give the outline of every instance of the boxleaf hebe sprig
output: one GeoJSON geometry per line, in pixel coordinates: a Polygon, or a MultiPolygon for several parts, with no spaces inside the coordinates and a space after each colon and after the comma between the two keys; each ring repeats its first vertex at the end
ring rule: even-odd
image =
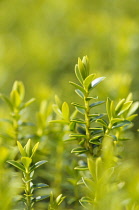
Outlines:
{"type": "Polygon", "coordinates": [[[33,192],[38,188],[48,187],[48,185],[46,184],[41,183],[37,184],[33,184],[33,179],[34,171],[39,167],[47,162],[46,160],[38,161],[40,162],[33,163],[33,156],[34,156],[39,145],[39,142],[35,144],[36,145],[32,148],[31,144],[31,140],[29,139],[27,143],[24,147],[21,145],[19,141],[17,141],[18,148],[21,154],[21,158],[19,163],[19,161],[9,160],[7,162],[17,168],[21,171],[23,172],[23,177],[22,179],[24,183],[24,191],[25,191],[23,199],[25,205],[25,209],[30,210],[32,210],[35,202],[45,199],[49,197],[49,195],[41,196],[34,197],[33,192]]]}
{"type": "MultiPolygon", "coordinates": [[[[78,118],[76,114],[69,117],[69,106],[65,101],[60,109],[57,103],[53,106],[54,110],[58,115],[61,119],[52,122],[62,123],[69,125],[70,134],[70,138],[63,140],[66,141],[77,141],[81,147],[74,148],[71,152],[77,154],[86,154],[87,159],[86,164],[80,165],[74,168],[77,170],[89,170],[90,174],[83,175],[82,180],[77,183],[80,184],[84,184],[86,188],[85,196],[80,199],[80,204],[84,207],[88,209],[103,209],[106,204],[109,195],[117,194],[119,198],[119,191],[117,191],[118,187],[117,183],[118,177],[114,172],[118,166],[117,162],[120,162],[118,150],[115,152],[116,145],[120,144],[124,141],[129,139],[124,136],[125,131],[133,126],[132,120],[138,115],[133,113],[138,109],[138,102],[133,103],[132,98],[132,93],[129,94],[126,99],[122,99],[114,106],[114,101],[107,97],[106,104],[106,114],[95,113],[91,111],[96,108],[95,107],[106,102],[103,101],[97,101],[98,97],[91,96],[91,92],[106,78],[104,77],[95,78],[95,74],[89,74],[89,68],[88,59],[86,55],[82,60],[79,57],[78,62],[75,67],[75,74],[77,78],[80,83],[80,85],[73,82],[69,82],[76,88],[75,90],[76,94],[83,100],[83,104],[79,104],[74,102],[72,104],[75,108],[76,111],[83,115],[83,118],[78,118]],[[112,188],[112,187],[112,185],[117,187],[112,188]],[[113,179],[113,185],[111,182],[113,179]],[[92,99],[94,102],[92,103],[92,99]]],[[[122,204],[120,198],[119,201],[118,208],[121,208],[122,204]]],[[[113,206],[115,199],[112,204],[113,206]]]]}
{"type": "Polygon", "coordinates": [[[82,60],[79,57],[78,62],[78,64],[76,64],[75,69],[75,74],[77,78],[81,85],[79,85],[73,82],[69,82],[76,88],[75,91],[79,97],[83,100],[83,105],[78,104],[74,102],[72,104],[78,112],[80,112],[84,117],[84,119],[78,119],[76,118],[71,120],[71,123],[78,124],[77,129],[78,133],[74,133],[70,134],[71,139],[75,139],[79,140],[79,145],[80,143],[81,147],[75,148],[72,151],[72,153],[76,153],[80,154],[82,153],[86,153],[94,155],[94,151],[93,150],[95,145],[97,145],[101,144],[100,138],[99,140],[93,139],[93,135],[94,131],[91,127],[91,123],[103,117],[105,115],[103,114],[91,114],[91,110],[95,107],[105,103],[105,101],[95,101],[99,98],[90,96],[90,94],[105,78],[106,77],[102,77],[94,78],[97,76],[94,74],[89,74],[89,64],[87,56],[84,56],[82,60]],[[95,102],[91,103],[90,103],[93,99],[94,101],[95,102]]]}
{"type": "MultiPolygon", "coordinates": [[[[13,85],[12,90],[9,97],[3,94],[0,94],[0,96],[7,104],[10,109],[11,112],[10,113],[11,119],[4,119],[5,121],[10,123],[12,125],[13,129],[13,131],[14,135],[10,135],[8,136],[9,140],[11,138],[14,140],[15,144],[19,140],[20,136],[19,137],[20,132],[20,128],[23,126],[33,125],[31,123],[23,122],[22,119],[22,111],[31,104],[35,101],[35,98],[32,98],[26,102],[24,102],[25,93],[25,89],[23,83],[20,81],[15,81],[13,85]]],[[[23,138],[23,137],[24,136],[20,137],[23,138]]]]}
{"type": "Polygon", "coordinates": [[[138,115],[134,113],[138,107],[138,102],[133,103],[132,98],[132,94],[130,93],[127,98],[119,101],[115,108],[113,101],[107,97],[106,106],[106,114],[94,113],[90,112],[96,107],[106,102],[105,101],[97,101],[98,97],[91,96],[93,91],[106,77],[102,77],[94,78],[97,76],[94,74],[89,74],[89,66],[88,57],[84,56],[82,60],[79,57],[78,64],[75,65],[75,74],[77,78],[80,83],[80,85],[73,82],[69,82],[76,88],[75,91],[77,94],[83,101],[83,105],[73,102],[72,104],[78,112],[82,114],[85,118],[75,118],[70,120],[70,126],[72,126],[77,127],[76,132],[70,134],[70,140],[77,140],[81,146],[72,150],[72,153],[76,153],[78,154],[85,153],[89,155],[95,156],[99,156],[100,152],[99,148],[101,148],[101,144],[105,136],[109,136],[113,138],[114,141],[121,141],[127,139],[120,136],[120,132],[131,127],[132,125],[131,121],[138,115]],[[92,123],[96,123],[97,127],[92,127],[92,123]],[[104,119],[105,115],[108,115],[108,120],[104,119]],[[93,100],[95,101],[92,104],[91,101],[93,100]],[[102,127],[98,127],[99,124],[102,127]]]}

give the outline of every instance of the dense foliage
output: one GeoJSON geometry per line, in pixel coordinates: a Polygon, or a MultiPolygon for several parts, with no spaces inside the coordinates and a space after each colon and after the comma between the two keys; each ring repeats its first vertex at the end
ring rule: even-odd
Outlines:
{"type": "MultiPolygon", "coordinates": [[[[131,93],[125,98],[121,99],[116,103],[108,97],[104,101],[100,101],[96,95],[96,89],[100,86],[103,88],[105,77],[96,77],[96,74],[90,74],[90,70],[88,57],[84,56],[82,60],[79,57],[78,62],[75,66],[75,74],[77,79],[80,84],[70,81],[70,84],[75,88],[75,92],[80,99],[81,103],[73,102],[70,104],[76,108],[72,112],[67,102],[61,102],[58,96],[55,96],[55,105],[48,101],[42,101],[35,120],[29,119],[33,109],[28,109],[33,105],[34,97],[24,103],[25,93],[25,89],[23,83],[19,81],[14,82],[10,95],[1,94],[1,99],[6,102],[10,111],[6,118],[1,119],[1,128],[0,132],[1,138],[0,150],[1,154],[1,181],[0,179],[1,192],[0,196],[1,202],[1,209],[10,210],[25,209],[29,210],[36,209],[47,209],[51,210],[60,209],[76,209],[103,210],[105,205],[107,209],[128,209],[137,210],[139,207],[138,197],[139,193],[138,187],[139,181],[139,171],[136,160],[132,154],[132,149],[131,145],[138,145],[134,141],[133,134],[130,130],[134,125],[132,121],[137,117],[136,111],[138,108],[138,102],[133,102],[131,93]],[[103,112],[98,108],[103,105],[103,112]]],[[[136,148],[133,155],[138,154],[136,148]]]]}

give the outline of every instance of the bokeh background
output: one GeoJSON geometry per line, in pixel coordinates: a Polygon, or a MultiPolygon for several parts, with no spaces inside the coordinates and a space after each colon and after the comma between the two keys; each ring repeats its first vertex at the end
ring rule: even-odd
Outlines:
{"type": "Polygon", "coordinates": [[[5,92],[10,89],[15,80],[22,80],[26,87],[28,94],[37,97],[43,98],[53,93],[45,90],[50,89],[56,94],[64,96],[64,99],[67,100],[69,94],[73,95],[72,88],[68,85],[68,81],[74,77],[74,66],[77,61],[77,58],[86,55],[89,57],[91,69],[90,70],[98,75],[102,74],[107,76],[106,87],[104,94],[114,98],[119,97],[125,97],[129,89],[134,92],[134,99],[138,100],[138,81],[139,47],[139,1],[135,0],[96,0],[98,1],[90,0],[50,0],[52,1],[44,0],[1,0],[0,3],[0,75],[0,90],[5,92]]]}
{"type": "MultiPolygon", "coordinates": [[[[15,80],[19,80],[24,83],[26,90],[26,100],[35,97],[37,101],[30,107],[30,118],[32,122],[36,116],[35,112],[39,110],[40,102],[44,100],[50,101],[51,111],[55,93],[59,96],[62,101],[72,102],[72,100],[79,102],[74,92],[74,88],[67,82],[72,81],[76,81],[74,73],[74,67],[77,62],[78,57],[82,57],[88,55],[90,63],[90,72],[95,73],[99,76],[107,76],[106,80],[99,86],[94,94],[99,95],[100,100],[106,100],[107,96],[116,101],[120,98],[126,98],[129,92],[133,92],[133,97],[134,101],[139,100],[139,4],[139,0],[55,0],[0,0],[0,92],[8,95],[15,80]]],[[[54,126],[48,125],[49,117],[46,110],[47,128],[40,138],[41,143],[39,161],[41,156],[48,159],[49,164],[44,170],[40,170],[41,178],[53,188],[57,189],[58,193],[71,194],[71,200],[65,202],[66,209],[71,205],[72,210],[75,205],[72,196],[74,188],[67,184],[67,176],[76,178],[70,181],[75,186],[78,178],[77,174],[73,169],[77,163],[74,156],[69,154],[74,145],[69,146],[64,144],[61,140],[63,138],[62,134],[63,130],[60,128],[54,132],[54,126]],[[57,159],[62,162],[62,153],[64,150],[64,170],[61,166],[57,166],[57,159]],[[54,176],[59,173],[59,177],[54,176]],[[46,170],[47,172],[47,180],[46,177],[46,170]]],[[[139,126],[138,116],[134,121],[135,125],[132,129],[130,135],[135,140],[136,144],[130,143],[125,152],[137,159],[137,165],[139,156],[138,149],[139,147],[137,130],[139,126]]],[[[10,115],[6,105],[0,99],[0,119],[5,117],[5,115],[10,115]]],[[[9,140],[5,141],[2,137],[1,143],[7,145],[9,140]]],[[[6,182],[8,184],[7,177],[6,181],[1,181],[4,190],[6,182]]],[[[4,126],[0,122],[0,136],[4,126]]],[[[9,148],[7,154],[11,154],[9,148]]],[[[34,133],[37,130],[35,126],[34,133]]],[[[6,157],[3,161],[4,165],[6,157]]],[[[42,209],[39,205],[38,209],[42,209]]]]}

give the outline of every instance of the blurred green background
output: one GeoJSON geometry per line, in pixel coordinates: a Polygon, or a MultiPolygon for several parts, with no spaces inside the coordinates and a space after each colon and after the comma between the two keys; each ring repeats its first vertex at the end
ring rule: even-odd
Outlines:
{"type": "MultiPolygon", "coordinates": [[[[41,100],[53,100],[55,94],[59,95],[62,101],[72,102],[72,100],[77,101],[74,89],[67,81],[76,81],[74,73],[74,67],[77,62],[77,58],[88,54],[90,65],[90,71],[98,76],[107,76],[106,80],[99,86],[94,94],[99,96],[100,100],[106,100],[107,96],[117,101],[120,98],[127,97],[128,92],[132,91],[134,101],[139,100],[139,75],[138,71],[139,65],[139,0],[133,0],[61,0],[0,0],[0,92],[8,95],[15,80],[22,80],[26,89],[26,99],[34,97],[38,100],[31,107],[32,118],[35,118],[36,106],[38,111],[41,100]]],[[[42,145],[40,151],[48,156],[49,163],[46,183],[48,182],[52,188],[55,187],[65,193],[68,188],[72,196],[73,191],[73,185],[70,189],[67,183],[62,180],[60,173],[71,175],[77,179],[77,175],[75,171],[73,173],[74,162],[70,161],[70,146],[65,146],[61,139],[63,138],[61,128],[54,133],[54,126],[46,125],[48,128],[43,134],[46,140],[40,139],[42,145]],[[57,169],[57,165],[53,163],[58,157],[62,163],[62,150],[57,151],[54,159],[52,149],[55,151],[62,147],[67,162],[63,163],[68,169],[68,173],[62,171],[62,167],[57,169]],[[55,171],[58,171],[59,177],[55,179],[55,171]],[[64,183],[61,188],[60,182],[64,183]],[[57,137],[58,133],[61,136],[57,137]]],[[[138,148],[138,144],[133,145],[130,141],[126,149],[126,153],[138,159],[138,148]]],[[[0,109],[0,118],[5,118],[6,106],[3,102],[0,109]]],[[[139,127],[138,117],[136,118],[133,130],[136,131],[139,127]]],[[[137,132],[129,134],[136,140],[137,132]]],[[[39,173],[46,179],[46,171],[39,173]]],[[[9,176],[6,181],[0,180],[4,188],[9,176]]],[[[1,129],[3,131],[2,125],[0,123],[1,129]]],[[[73,160],[76,157],[71,156],[73,160]]]]}
{"type": "Polygon", "coordinates": [[[26,87],[29,96],[44,98],[54,93],[64,96],[64,100],[68,100],[68,94],[73,95],[73,91],[67,81],[74,79],[74,73],[73,69],[78,57],[81,57],[87,54],[90,60],[91,72],[107,76],[107,80],[105,83],[106,89],[102,91],[104,96],[108,95],[114,98],[127,96],[128,89],[134,91],[134,99],[138,99],[138,79],[139,49],[139,1],[135,0],[84,0],[49,0],[0,0],[0,76],[0,88],[1,92],[5,92],[11,89],[14,80],[22,80],[26,87]],[[45,91],[50,88],[54,91],[45,91]]]}

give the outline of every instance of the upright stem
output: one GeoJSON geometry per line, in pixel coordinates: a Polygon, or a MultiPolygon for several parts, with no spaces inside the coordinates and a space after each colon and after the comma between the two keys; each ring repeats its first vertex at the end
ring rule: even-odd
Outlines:
{"type": "Polygon", "coordinates": [[[31,180],[30,173],[28,172],[26,172],[25,177],[26,181],[25,185],[26,199],[26,209],[28,210],[32,210],[31,205],[31,188],[30,183],[31,185],[31,180]]]}
{"type": "Polygon", "coordinates": [[[13,115],[12,113],[13,121],[13,126],[14,132],[15,144],[16,144],[18,140],[19,128],[18,122],[20,118],[19,111],[20,110],[14,110],[13,115]]]}
{"type": "Polygon", "coordinates": [[[92,146],[89,142],[89,141],[91,138],[91,134],[89,129],[90,127],[90,120],[89,115],[90,111],[89,102],[87,99],[87,98],[89,94],[87,91],[86,94],[84,98],[85,110],[85,114],[86,128],[86,145],[85,145],[87,149],[88,149],[90,153],[93,153],[92,146]]]}

